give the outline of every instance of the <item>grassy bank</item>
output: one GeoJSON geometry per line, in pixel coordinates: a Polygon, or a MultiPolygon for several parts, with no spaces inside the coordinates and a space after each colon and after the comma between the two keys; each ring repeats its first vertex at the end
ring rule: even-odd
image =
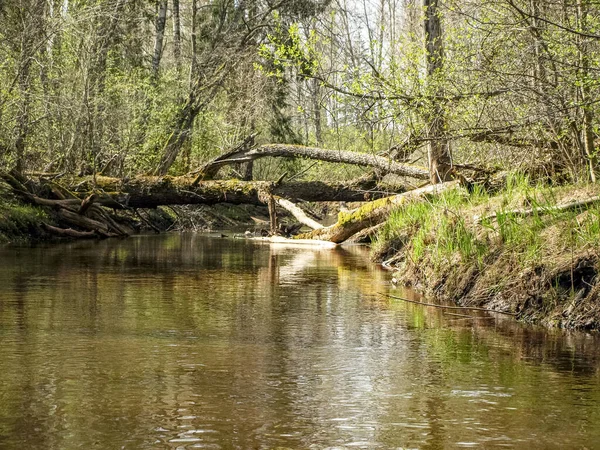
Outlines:
{"type": "Polygon", "coordinates": [[[53,223],[49,219],[44,211],[39,208],[20,204],[2,199],[0,199],[0,244],[11,242],[28,242],[43,239],[47,237],[41,225],[42,222],[53,223]]]}
{"type": "Polygon", "coordinates": [[[0,244],[12,242],[29,242],[43,239],[48,237],[42,226],[43,222],[53,225],[53,221],[43,209],[38,207],[23,204],[16,199],[11,193],[9,188],[0,182],[0,244]]]}
{"type": "Polygon", "coordinates": [[[415,287],[427,296],[464,305],[481,306],[515,312],[520,320],[567,328],[600,328],[600,283],[598,279],[600,232],[600,203],[559,211],[551,209],[556,205],[586,199],[600,194],[600,187],[596,185],[577,185],[553,187],[542,184],[532,184],[526,176],[514,175],[508,179],[506,186],[501,192],[491,195],[476,187],[470,192],[459,190],[449,192],[428,202],[407,205],[395,211],[382,229],[374,246],[374,258],[390,261],[397,269],[397,277],[401,282],[415,287]],[[534,210],[527,218],[513,211],[517,209],[534,210]]]}

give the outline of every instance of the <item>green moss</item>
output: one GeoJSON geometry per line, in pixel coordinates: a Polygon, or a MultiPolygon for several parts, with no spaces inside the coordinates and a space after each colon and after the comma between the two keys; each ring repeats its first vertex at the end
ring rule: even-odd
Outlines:
{"type": "Polygon", "coordinates": [[[41,227],[42,222],[51,223],[53,222],[42,209],[33,206],[20,204],[9,200],[0,199],[0,242],[10,242],[31,240],[44,235],[43,231],[41,227]]]}
{"type": "Polygon", "coordinates": [[[353,212],[344,212],[340,211],[338,215],[338,223],[342,226],[354,222],[361,222],[370,215],[373,211],[378,209],[387,207],[391,202],[389,198],[383,198],[368,203],[359,208],[353,212]]]}

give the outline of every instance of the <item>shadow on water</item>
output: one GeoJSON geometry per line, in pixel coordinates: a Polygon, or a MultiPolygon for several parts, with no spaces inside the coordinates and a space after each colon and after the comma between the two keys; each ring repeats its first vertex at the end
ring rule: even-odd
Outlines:
{"type": "Polygon", "coordinates": [[[477,320],[451,316],[441,310],[390,300],[378,294],[389,292],[388,273],[369,262],[364,247],[319,249],[191,234],[169,235],[0,250],[0,361],[0,448],[74,448],[387,448],[508,447],[555,448],[591,446],[600,439],[598,402],[600,398],[599,339],[597,334],[567,333],[519,325],[507,317],[480,313],[477,320]]]}

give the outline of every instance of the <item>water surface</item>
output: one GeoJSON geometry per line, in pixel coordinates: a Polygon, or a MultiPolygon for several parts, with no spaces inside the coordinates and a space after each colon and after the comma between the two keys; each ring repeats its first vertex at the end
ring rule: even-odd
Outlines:
{"type": "Polygon", "coordinates": [[[600,448],[600,341],[596,335],[559,332],[521,326],[504,316],[479,315],[476,321],[437,310],[384,299],[377,293],[390,291],[389,274],[369,262],[363,248],[320,250],[190,234],[183,234],[20,248],[0,248],[0,449],[137,449],[410,448],[436,449],[464,447],[565,448],[600,448]]]}

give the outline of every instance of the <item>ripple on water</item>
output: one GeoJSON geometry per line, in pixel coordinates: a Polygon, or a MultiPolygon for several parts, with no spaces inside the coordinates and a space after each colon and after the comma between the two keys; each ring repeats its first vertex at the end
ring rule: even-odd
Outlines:
{"type": "Polygon", "coordinates": [[[500,319],[476,323],[451,321],[438,311],[414,305],[384,301],[376,293],[385,289],[388,276],[353,250],[318,251],[278,248],[225,239],[207,239],[197,235],[170,235],[35,249],[22,249],[17,256],[0,251],[0,361],[0,448],[119,448],[434,448],[511,446],[533,448],[594,447],[600,440],[598,401],[600,397],[600,339],[587,335],[551,333],[500,319]]]}

